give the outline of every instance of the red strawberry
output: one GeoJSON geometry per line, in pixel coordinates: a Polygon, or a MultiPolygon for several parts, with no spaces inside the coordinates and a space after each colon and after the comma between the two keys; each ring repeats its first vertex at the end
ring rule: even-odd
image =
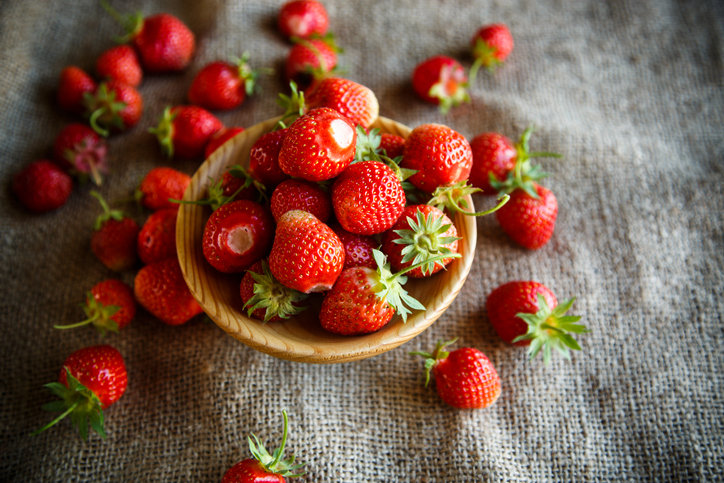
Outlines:
{"type": "Polygon", "coordinates": [[[171,208],[171,209],[178,210],[180,204],[169,201],[169,199],[181,200],[185,192],[191,181],[191,176],[172,168],[164,167],[158,167],[150,170],[143,179],[136,193],[142,204],[146,208],[154,211],[171,208]]]}
{"type": "Polygon", "coordinates": [[[533,182],[533,187],[536,197],[531,196],[528,192],[522,189],[516,189],[510,193],[510,200],[496,212],[496,217],[502,229],[517,243],[528,249],[534,250],[540,248],[547,243],[553,233],[558,212],[558,205],[555,195],[549,190],[533,182]]]}
{"type": "Polygon", "coordinates": [[[127,385],[127,371],[121,354],[113,347],[105,345],[82,348],[71,354],[65,361],[57,383],[46,384],[45,387],[63,400],[49,403],[43,406],[45,410],[64,413],[59,417],[31,435],[36,435],[52,426],[70,413],[72,422],[77,425],[82,438],[87,441],[89,421],[92,429],[105,439],[103,410],[115,403],[125,392],[127,385]]]}
{"type": "Polygon", "coordinates": [[[177,257],[176,242],[176,229],[177,209],[165,209],[156,211],[149,216],[138,234],[137,252],[139,257],[144,264],[148,264],[168,258],[177,257]]]}
{"type": "Polygon", "coordinates": [[[347,231],[338,224],[334,224],[329,226],[336,233],[343,245],[345,250],[344,269],[356,267],[365,267],[373,269],[377,267],[372,251],[380,245],[372,236],[355,234],[347,231]]]}
{"type": "Polygon", "coordinates": [[[366,235],[371,235],[384,232],[395,223],[405,207],[405,194],[398,174],[382,162],[376,161],[363,161],[352,165],[343,172],[335,181],[332,188],[332,202],[335,214],[342,227],[349,232],[366,235]]]}
{"type": "Polygon", "coordinates": [[[194,158],[202,156],[206,146],[215,133],[224,128],[223,123],[207,110],[197,106],[177,106],[172,108],[168,106],[160,118],[157,127],[149,129],[151,133],[155,134],[164,153],[170,158],[175,155],[182,158],[194,158]]]}
{"type": "Polygon", "coordinates": [[[268,209],[257,203],[247,200],[241,200],[225,204],[212,213],[206,224],[203,234],[202,243],[203,254],[206,259],[213,267],[222,272],[229,273],[240,272],[246,269],[269,253],[275,229],[274,219],[268,209]]]}
{"type": "Polygon", "coordinates": [[[217,209],[221,204],[230,201],[245,199],[254,201],[259,199],[260,195],[266,200],[264,193],[266,188],[252,177],[247,171],[238,165],[234,165],[223,174],[221,186],[223,198],[216,208],[212,203],[212,210],[217,209]]]}
{"type": "Polygon", "coordinates": [[[494,72],[496,67],[502,64],[513,49],[514,45],[512,34],[505,24],[491,24],[480,28],[473,37],[471,41],[471,47],[475,61],[471,69],[470,76],[471,82],[475,79],[478,69],[482,66],[486,67],[490,72],[494,72]]]}
{"type": "Polygon", "coordinates": [[[282,460],[287,436],[288,417],[286,411],[283,411],[284,425],[281,444],[279,449],[270,454],[256,436],[252,434],[254,440],[248,436],[249,448],[254,458],[246,459],[238,463],[228,470],[222,478],[221,483],[285,483],[285,476],[292,478],[302,476],[303,472],[297,472],[304,464],[294,464],[295,456],[282,460]]]}
{"type": "Polygon", "coordinates": [[[306,211],[312,214],[325,224],[332,214],[332,202],[329,194],[317,184],[308,181],[295,179],[290,179],[279,184],[271,196],[270,208],[275,220],[278,222],[280,217],[285,213],[292,210],[301,210],[306,211]]]}
{"type": "Polygon", "coordinates": [[[253,264],[246,272],[240,284],[240,295],[249,316],[267,322],[275,322],[283,320],[304,310],[307,307],[300,306],[300,302],[309,296],[284,286],[273,277],[265,259],[253,264]]]}
{"type": "Polygon", "coordinates": [[[298,38],[308,38],[314,35],[324,36],[327,33],[329,22],[327,11],[321,3],[315,0],[293,0],[283,4],[279,11],[277,21],[278,27],[281,33],[287,38],[297,37],[298,38]]]}
{"type": "MultiPolygon", "coordinates": [[[[394,225],[384,233],[382,241],[382,250],[388,257],[393,270],[398,271],[420,262],[427,261],[438,255],[444,255],[458,252],[458,240],[457,231],[452,221],[439,209],[429,205],[408,205],[394,225]]],[[[439,271],[452,262],[453,258],[445,258],[437,262],[429,262],[414,270],[407,272],[408,277],[417,278],[429,276],[439,271]]]]}
{"type": "Polygon", "coordinates": [[[119,210],[111,210],[99,193],[91,190],[90,194],[98,199],[105,212],[96,219],[91,239],[91,249],[100,261],[108,268],[114,271],[124,271],[132,268],[137,258],[137,239],[140,229],[137,223],[119,210]]]}
{"type": "Polygon", "coordinates": [[[549,362],[552,348],[557,350],[565,357],[570,359],[568,348],[576,350],[582,349],[569,333],[579,334],[589,332],[583,325],[576,324],[582,317],[565,315],[575,301],[575,297],[567,300],[559,305],[555,296],[545,285],[532,281],[514,281],[498,286],[487,298],[486,307],[491,324],[502,339],[508,343],[521,346],[530,345],[529,354],[532,360],[542,348],[545,364],[549,362]]]}
{"type": "Polygon", "coordinates": [[[458,61],[446,56],[439,55],[430,58],[417,65],[412,76],[412,85],[415,92],[426,102],[440,106],[440,110],[444,115],[452,108],[470,100],[467,90],[468,80],[463,67],[458,61]]]}
{"type": "Polygon", "coordinates": [[[60,74],[59,83],[57,94],[57,101],[61,109],[71,113],[80,114],[84,113],[86,109],[84,102],[84,98],[86,94],[91,94],[97,90],[97,83],[84,71],[78,67],[74,66],[70,66],[63,69],[60,74]]]}
{"type": "Polygon", "coordinates": [[[414,186],[431,194],[437,187],[468,179],[472,165],[472,151],[468,142],[461,134],[446,126],[438,124],[426,124],[415,127],[406,140],[403,159],[399,166],[406,168],[419,171],[408,179],[414,186]]]}
{"type": "Polygon", "coordinates": [[[327,108],[319,108],[310,111],[296,120],[287,130],[287,134],[279,154],[279,165],[283,172],[291,176],[317,182],[333,178],[339,175],[351,162],[355,154],[357,137],[354,125],[346,118],[333,109],[327,108]]]}
{"type": "Polygon", "coordinates": [[[381,133],[381,141],[379,147],[380,152],[383,152],[388,158],[394,159],[403,155],[405,142],[405,138],[400,136],[388,133],[381,133]]]}
{"type": "Polygon", "coordinates": [[[101,79],[112,79],[129,85],[135,87],[141,83],[143,74],[138,58],[134,50],[129,45],[120,45],[111,48],[103,52],[96,60],[96,72],[101,79]]]}
{"type": "Polygon", "coordinates": [[[480,409],[492,405],[498,398],[501,392],[501,387],[499,377],[492,363],[482,352],[473,348],[460,348],[448,353],[445,348],[458,339],[447,342],[440,341],[432,354],[424,352],[414,352],[410,354],[426,356],[426,387],[429,382],[430,372],[435,376],[437,391],[441,399],[450,406],[463,409],[480,409]]]}
{"type": "Polygon", "coordinates": [[[73,174],[79,177],[83,182],[89,175],[96,185],[100,185],[102,181],[101,175],[107,173],[108,169],[106,160],[107,146],[104,140],[92,129],[85,124],[74,123],[67,126],[59,133],[54,142],[53,151],[54,160],[73,174]]]}
{"type": "Polygon", "coordinates": [[[29,210],[35,213],[45,213],[59,208],[66,203],[73,189],[73,182],[71,177],[55,164],[48,160],[39,160],[31,163],[14,175],[12,183],[12,190],[24,206],[29,210]]]}
{"type": "Polygon", "coordinates": [[[211,110],[229,110],[241,105],[247,95],[251,95],[256,91],[259,71],[252,70],[247,63],[250,54],[246,53],[240,58],[233,62],[216,61],[208,64],[202,68],[193,80],[188,93],[188,98],[191,103],[211,110]]]}
{"type": "Polygon", "coordinates": [[[173,257],[144,266],[137,274],[134,281],[134,294],[138,303],[154,316],[167,325],[181,325],[203,311],[192,295],[184,280],[182,272],[177,258],[173,257]]]}
{"type": "Polygon", "coordinates": [[[310,40],[299,39],[295,45],[291,48],[287,56],[285,67],[285,72],[286,80],[295,82],[302,91],[308,88],[334,71],[337,64],[337,53],[338,49],[333,42],[328,42],[318,39],[308,39],[310,40]]]}
{"type": "Polygon", "coordinates": [[[283,129],[263,134],[255,143],[250,150],[249,159],[249,173],[256,179],[270,189],[272,189],[283,181],[290,179],[290,176],[283,172],[279,164],[279,153],[287,133],[287,129],[283,129]]]}
{"type": "Polygon", "coordinates": [[[95,284],[87,294],[86,303],[81,305],[87,318],[83,321],[68,325],[54,325],[58,329],[69,329],[92,324],[103,335],[106,331],[117,332],[131,322],[135,316],[136,310],[136,303],[131,288],[120,280],[110,279],[95,284]]]}
{"type": "Polygon", "coordinates": [[[306,293],[325,291],[331,288],[341,272],[344,264],[344,248],[338,237],[329,227],[307,212],[299,210],[292,210],[283,215],[278,222],[269,261],[271,272],[281,283],[290,288],[306,293]]]}
{"type": "Polygon", "coordinates": [[[209,141],[204,150],[204,157],[205,159],[209,158],[211,154],[232,138],[244,131],[244,128],[240,127],[231,127],[229,128],[223,128],[216,132],[209,141]]]}
{"type": "Polygon", "coordinates": [[[334,109],[344,116],[348,118],[353,125],[360,125],[364,128],[368,128],[377,119],[379,112],[379,104],[375,95],[369,88],[349,80],[340,78],[325,78],[318,83],[305,94],[305,104],[307,110],[321,107],[325,107],[334,109]]]}
{"type": "Polygon", "coordinates": [[[133,87],[115,80],[110,80],[100,84],[94,93],[85,96],[84,102],[87,109],[86,113],[90,118],[89,122],[95,131],[104,136],[109,136],[110,130],[117,131],[124,131],[136,125],[142,116],[143,110],[143,101],[139,92],[133,87]]]}

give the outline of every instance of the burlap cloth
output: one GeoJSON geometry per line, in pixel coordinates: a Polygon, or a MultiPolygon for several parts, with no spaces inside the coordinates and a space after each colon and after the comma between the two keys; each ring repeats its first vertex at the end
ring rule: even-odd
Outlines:
{"type": "MultiPolygon", "coordinates": [[[[31,217],[8,190],[11,176],[31,160],[48,156],[55,135],[74,118],[60,112],[53,99],[60,70],[71,63],[92,71],[95,58],[121,30],[95,1],[6,0],[0,4],[0,86],[1,274],[0,481],[31,481],[219,481],[229,466],[248,456],[246,437],[252,431],[275,448],[281,437],[281,408],[291,416],[288,450],[307,463],[307,482],[630,481],[722,481],[724,459],[723,254],[724,3],[715,1],[410,1],[326,1],[333,30],[346,50],[340,61],[348,77],[374,89],[383,115],[413,127],[429,121],[446,123],[469,138],[492,129],[516,138],[528,124],[540,127],[531,141],[534,149],[564,153],[565,160],[542,159],[541,164],[554,175],[543,183],[557,193],[560,211],[553,239],[535,253],[514,246],[491,216],[478,221],[477,258],[462,292],[442,318],[420,336],[400,348],[368,360],[336,365],[308,365],[278,360],[240,344],[201,316],[181,327],[167,327],[142,310],[124,333],[104,338],[124,354],[130,378],[126,395],[106,413],[108,441],[94,435],[84,444],[67,421],[34,438],[28,434],[52,419],[40,406],[53,398],[41,386],[55,379],[67,354],[102,340],[91,328],[60,333],[50,326],[81,320],[78,305],[91,285],[113,275],[90,253],[89,234],[99,206],[84,186],[75,190],[68,204],[56,213],[31,217]],[[567,362],[557,356],[549,367],[500,341],[487,320],[484,302],[491,289],[512,279],[532,279],[548,285],[561,299],[578,295],[574,310],[593,331],[578,338],[584,350],[567,362]],[[504,20],[515,34],[515,51],[494,77],[482,73],[472,89],[472,103],[443,116],[413,96],[409,78],[416,63],[437,53],[456,56],[471,65],[466,53],[470,37],[481,24],[504,20]],[[489,355],[500,375],[504,392],[496,404],[487,410],[461,411],[443,405],[433,389],[421,386],[422,363],[407,351],[431,349],[438,339],[455,337],[489,355]]],[[[253,65],[280,68],[289,46],[277,33],[273,22],[281,1],[114,1],[119,11],[170,12],[187,22],[199,40],[193,65],[183,75],[147,76],[140,88],[146,107],[141,123],[129,133],[110,138],[111,175],[101,191],[110,201],[128,196],[150,167],[171,165],[192,174],[199,162],[166,161],[148,130],[166,105],[182,103],[193,75],[209,61],[250,51],[253,65]]],[[[277,77],[264,77],[263,92],[232,112],[218,114],[227,125],[249,126],[281,113],[274,100],[285,84],[277,77]]],[[[122,275],[131,284],[134,272],[122,275]]]]}

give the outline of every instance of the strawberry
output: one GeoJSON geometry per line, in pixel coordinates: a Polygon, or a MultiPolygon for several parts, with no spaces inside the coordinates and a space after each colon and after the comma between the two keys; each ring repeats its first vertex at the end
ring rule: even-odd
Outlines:
{"type": "Polygon", "coordinates": [[[87,318],[83,321],[68,325],[54,325],[58,329],[69,329],[92,324],[103,336],[106,331],[117,332],[129,324],[135,316],[136,310],[136,303],[131,288],[122,281],[114,279],[108,279],[93,286],[86,296],[86,304],[80,304],[87,318]]]}
{"type": "Polygon", "coordinates": [[[130,269],[134,266],[137,258],[137,239],[140,229],[137,223],[119,210],[111,210],[106,202],[98,192],[90,191],[91,195],[98,199],[105,212],[96,219],[91,239],[91,249],[100,261],[108,268],[114,271],[122,271],[130,269]]]}
{"type": "Polygon", "coordinates": [[[285,213],[292,210],[302,210],[311,213],[323,223],[325,224],[332,214],[332,202],[329,194],[317,184],[308,181],[295,179],[290,179],[279,184],[271,196],[270,208],[275,220],[278,222],[280,217],[285,213]]]}
{"type": "Polygon", "coordinates": [[[287,130],[287,134],[280,150],[278,159],[280,168],[288,175],[316,182],[322,181],[336,177],[350,164],[354,156],[356,147],[356,133],[354,125],[346,118],[333,109],[327,108],[318,108],[308,112],[293,122],[287,130]]]}
{"type": "Polygon", "coordinates": [[[308,295],[286,287],[273,277],[266,260],[262,260],[253,264],[246,272],[240,284],[240,295],[249,316],[254,317],[265,322],[277,322],[303,311],[307,307],[300,306],[300,302],[308,297],[308,295]]]}
{"type": "Polygon", "coordinates": [[[194,78],[188,92],[188,98],[191,103],[211,110],[229,110],[237,107],[242,104],[246,97],[253,94],[257,89],[257,79],[260,72],[251,69],[247,63],[249,56],[247,51],[242,57],[231,62],[218,61],[207,64],[194,78]]]}
{"type": "Polygon", "coordinates": [[[506,25],[498,23],[484,26],[479,29],[473,37],[471,41],[471,49],[475,60],[470,72],[470,78],[471,82],[475,79],[478,69],[484,65],[492,74],[497,67],[503,63],[513,49],[514,45],[512,34],[506,25]]]}
{"type": "Polygon", "coordinates": [[[438,187],[468,178],[472,165],[472,151],[468,142],[461,134],[446,126],[438,124],[426,124],[415,127],[406,140],[403,157],[399,166],[419,171],[409,178],[409,182],[423,191],[431,193],[438,187]]]}
{"type": "Polygon", "coordinates": [[[366,267],[374,269],[377,266],[372,251],[380,245],[372,236],[355,234],[347,231],[340,225],[336,223],[329,226],[337,235],[344,246],[345,256],[343,269],[358,267],[366,267]]]}
{"type": "Polygon", "coordinates": [[[335,233],[327,226],[310,213],[298,209],[286,213],[279,219],[269,259],[269,263],[272,274],[285,286],[306,293],[325,291],[331,288],[341,272],[344,264],[344,247],[335,233]]]}
{"type": "Polygon", "coordinates": [[[131,86],[136,87],[141,83],[143,75],[142,69],[135,51],[129,45],[120,45],[111,48],[103,52],[96,60],[96,72],[101,79],[112,79],[131,86]]]}
{"type": "Polygon", "coordinates": [[[426,387],[429,383],[430,371],[434,375],[438,394],[445,403],[451,406],[462,409],[481,409],[491,405],[499,398],[501,391],[500,379],[492,363],[482,352],[473,348],[460,348],[451,352],[445,351],[446,347],[458,339],[447,342],[440,341],[432,354],[425,352],[412,352],[411,355],[420,355],[426,358],[426,387]]]}
{"type": "Polygon", "coordinates": [[[174,16],[167,13],[161,13],[145,18],[139,12],[126,16],[121,15],[111,8],[107,2],[103,0],[101,3],[108,13],[116,19],[128,33],[121,41],[131,43],[138,53],[143,67],[147,72],[156,73],[173,72],[183,70],[189,63],[195,51],[195,36],[181,20],[174,16]]]}
{"type": "Polygon", "coordinates": [[[139,92],[133,87],[115,80],[110,80],[100,84],[94,93],[85,95],[84,102],[91,127],[99,134],[106,136],[112,131],[124,131],[136,125],[142,116],[143,110],[143,101],[139,92]]]}
{"type": "Polygon", "coordinates": [[[293,0],[286,3],[280,8],[277,19],[278,28],[283,35],[287,38],[297,37],[298,38],[308,38],[314,35],[324,36],[327,33],[329,22],[327,11],[321,3],[315,0],[293,0]]]}
{"type": "Polygon", "coordinates": [[[149,216],[138,234],[137,249],[138,255],[143,264],[148,264],[168,258],[176,257],[177,253],[176,246],[176,229],[177,209],[164,209],[156,211],[149,216]]]}
{"type": "Polygon", "coordinates": [[[192,295],[184,280],[178,259],[174,257],[149,264],[140,269],[134,280],[134,294],[138,303],[154,316],[167,325],[181,325],[202,312],[201,307],[192,295]]]}
{"type": "Polygon", "coordinates": [[[206,146],[204,152],[204,158],[206,159],[210,157],[213,152],[214,152],[232,138],[244,131],[244,128],[240,127],[232,127],[228,128],[222,128],[213,135],[206,146]]]}
{"type": "Polygon", "coordinates": [[[202,246],[204,257],[215,269],[225,273],[241,272],[268,254],[274,234],[275,227],[274,220],[268,209],[257,203],[247,200],[239,200],[224,205],[212,213],[205,226],[202,239],[202,246]]]}
{"type": "Polygon", "coordinates": [[[291,178],[288,174],[284,173],[279,165],[279,153],[287,133],[287,129],[278,130],[266,133],[259,137],[252,147],[249,154],[249,173],[256,179],[270,189],[272,189],[282,182],[291,178]]]}
{"type": "Polygon", "coordinates": [[[254,201],[259,199],[260,194],[262,198],[266,199],[265,191],[266,187],[254,179],[245,169],[238,165],[234,165],[227,170],[222,176],[222,182],[220,187],[222,191],[222,196],[226,198],[221,201],[216,208],[212,203],[212,210],[217,209],[220,205],[230,201],[245,199],[254,201]]]}
{"type": "Polygon", "coordinates": [[[257,437],[253,433],[248,439],[249,447],[253,457],[241,461],[228,470],[222,478],[221,483],[285,483],[285,477],[291,478],[302,476],[303,472],[297,472],[304,464],[294,464],[295,456],[282,460],[287,436],[288,418],[285,409],[283,413],[284,424],[280,448],[270,454],[257,437]]]}
{"type": "Polygon", "coordinates": [[[67,125],[59,134],[54,141],[53,152],[53,158],[58,164],[80,178],[82,183],[89,175],[97,186],[103,181],[101,175],[107,173],[108,169],[106,160],[107,146],[104,140],[92,129],[86,125],[77,123],[67,125]]]}
{"type": "Polygon", "coordinates": [[[446,114],[450,109],[470,100],[467,90],[468,79],[462,66],[458,61],[446,56],[438,55],[425,60],[417,65],[412,75],[412,86],[417,95],[426,102],[439,106],[441,113],[446,114]]]}
{"type": "Polygon", "coordinates": [[[86,109],[84,102],[84,98],[86,94],[91,94],[97,90],[97,83],[84,71],[78,67],[74,66],[68,66],[61,71],[57,95],[57,101],[61,109],[71,113],[80,114],[84,113],[86,109]]]}
{"type": "Polygon", "coordinates": [[[496,217],[502,229],[517,243],[528,249],[533,250],[540,248],[548,242],[553,233],[558,212],[558,205],[555,195],[549,190],[534,183],[535,197],[521,189],[517,189],[510,193],[510,201],[496,212],[496,217]]]}
{"type": "Polygon", "coordinates": [[[340,78],[325,78],[318,82],[305,96],[306,110],[322,107],[333,108],[348,119],[354,126],[360,125],[364,128],[368,128],[377,119],[379,112],[379,104],[375,95],[369,88],[349,80],[340,78]]]}
{"type": "Polygon", "coordinates": [[[140,184],[136,192],[136,196],[144,207],[154,211],[171,208],[171,209],[178,210],[180,204],[169,201],[169,199],[179,200],[183,198],[185,192],[191,181],[191,177],[184,173],[169,167],[158,167],[150,170],[146,175],[140,184]]]}
{"type": "Polygon", "coordinates": [[[59,208],[66,203],[73,189],[73,182],[70,176],[54,163],[49,160],[38,160],[31,163],[14,175],[12,183],[12,190],[26,209],[35,213],[45,213],[59,208]]]}
{"type": "Polygon", "coordinates": [[[160,118],[157,127],[148,130],[156,135],[163,152],[170,158],[175,155],[182,158],[196,158],[202,156],[206,146],[215,133],[224,128],[223,123],[207,110],[197,106],[177,106],[172,108],[168,106],[160,118]]]}
{"type": "Polygon", "coordinates": [[[298,39],[296,44],[290,50],[285,61],[285,72],[286,80],[295,82],[301,90],[305,90],[332,73],[337,65],[337,53],[339,49],[332,40],[312,39],[298,39]]]}
{"type": "Polygon", "coordinates": [[[400,136],[388,133],[382,133],[379,148],[380,152],[385,154],[388,157],[394,159],[403,155],[405,142],[405,138],[400,136]]]}
{"type": "Polygon", "coordinates": [[[45,404],[42,409],[63,414],[47,425],[31,434],[36,435],[52,426],[69,414],[74,425],[78,427],[81,437],[86,441],[88,434],[88,423],[101,437],[106,438],[104,423],[103,411],[119,400],[127,388],[127,371],[121,354],[113,347],[106,345],[98,345],[81,349],[72,353],[65,361],[57,383],[49,383],[44,386],[63,400],[45,404]]]}
{"type": "Polygon", "coordinates": [[[498,334],[506,342],[514,345],[529,346],[529,354],[531,361],[542,348],[545,364],[549,362],[552,348],[560,352],[565,358],[570,359],[569,349],[582,350],[570,333],[578,334],[590,332],[584,325],[576,324],[582,317],[565,315],[575,301],[575,297],[567,300],[559,305],[554,294],[542,284],[534,281],[512,281],[497,287],[487,298],[486,307],[490,321],[498,334]]]}

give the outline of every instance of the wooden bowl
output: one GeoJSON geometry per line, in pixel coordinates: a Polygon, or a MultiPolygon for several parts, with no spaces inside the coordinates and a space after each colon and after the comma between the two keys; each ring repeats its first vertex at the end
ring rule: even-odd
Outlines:
{"type": "MultiPolygon", "coordinates": [[[[351,337],[332,334],[322,329],[313,307],[285,321],[264,323],[247,315],[239,294],[240,274],[225,275],[211,267],[203,256],[201,242],[203,230],[210,213],[207,207],[183,204],[178,213],[176,234],[178,255],[183,275],[193,295],[210,318],[226,332],[245,344],[257,350],[279,358],[308,363],[336,363],[364,359],[392,349],[408,341],[423,331],[439,318],[458,294],[468,274],[473,261],[477,236],[475,218],[458,214],[452,218],[460,235],[459,250],[462,257],[453,261],[448,268],[426,279],[410,279],[404,287],[426,307],[426,311],[413,311],[405,324],[397,314],[385,327],[374,333],[351,337]]],[[[249,151],[259,137],[272,129],[278,119],[270,119],[247,129],[222,146],[200,166],[184,196],[185,201],[205,198],[209,179],[218,180],[229,165],[237,164],[248,166],[249,151]]],[[[407,137],[411,129],[390,119],[380,117],[373,126],[385,132],[407,137]]],[[[474,205],[468,195],[467,201],[472,211],[474,205]]],[[[319,305],[319,300],[313,301],[312,305],[319,305]]]]}

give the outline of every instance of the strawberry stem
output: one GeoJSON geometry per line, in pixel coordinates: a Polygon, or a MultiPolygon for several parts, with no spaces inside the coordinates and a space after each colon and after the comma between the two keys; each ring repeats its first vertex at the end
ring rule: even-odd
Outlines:
{"type": "Polygon", "coordinates": [[[90,324],[99,319],[100,315],[101,314],[97,314],[92,317],[77,323],[65,325],[54,325],[53,327],[57,329],[71,329],[83,326],[90,324]]]}
{"type": "Polygon", "coordinates": [[[48,429],[56,424],[64,418],[74,411],[81,401],[81,399],[78,399],[64,412],[51,422],[41,428],[34,431],[30,436],[34,436],[48,429]]]}

